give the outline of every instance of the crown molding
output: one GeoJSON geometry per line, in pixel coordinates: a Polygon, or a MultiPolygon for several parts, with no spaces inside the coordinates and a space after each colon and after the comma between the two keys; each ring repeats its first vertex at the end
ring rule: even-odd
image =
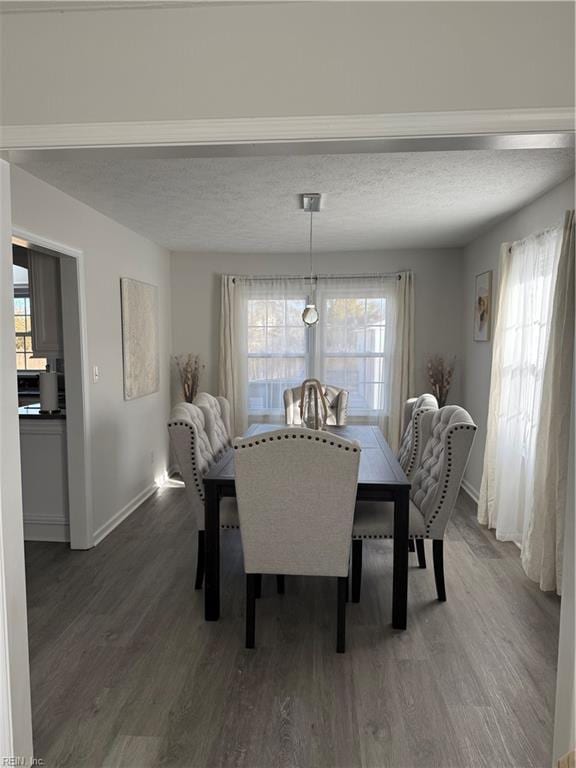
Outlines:
{"type": "Polygon", "coordinates": [[[162,121],[48,124],[32,125],[6,125],[0,127],[0,150],[15,150],[146,146],[207,145],[236,145],[258,143],[353,140],[388,138],[404,138],[523,133],[574,132],[574,109],[570,107],[548,108],[351,115],[283,117],[235,118],[162,121]]]}

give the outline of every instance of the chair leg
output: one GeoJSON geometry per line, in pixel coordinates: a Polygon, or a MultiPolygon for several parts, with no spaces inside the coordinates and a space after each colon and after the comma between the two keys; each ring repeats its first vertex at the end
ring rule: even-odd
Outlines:
{"type": "Polygon", "coordinates": [[[277,593],[281,595],[285,594],[285,579],[284,575],[277,575],[276,579],[277,581],[277,593]]]}
{"type": "Polygon", "coordinates": [[[446,596],[444,575],[443,552],[443,539],[439,540],[433,540],[433,556],[435,580],[436,584],[438,599],[440,601],[446,601],[446,596]]]}
{"type": "Polygon", "coordinates": [[[420,568],[426,568],[426,564],[425,545],[424,539],[416,539],[415,542],[416,549],[419,567],[420,568]]]}
{"type": "Polygon", "coordinates": [[[413,552],[415,551],[414,540],[409,538],[408,547],[409,552],[413,552]]]}
{"type": "Polygon", "coordinates": [[[363,544],[362,539],[354,539],[352,542],[352,602],[356,603],[360,603],[362,574],[362,566],[363,544]]]}
{"type": "Polygon", "coordinates": [[[337,582],[337,649],[337,653],[345,653],[346,624],[346,606],[347,584],[347,577],[338,577],[337,582]]]}
{"type": "Polygon", "coordinates": [[[205,545],[204,540],[205,532],[202,530],[198,532],[197,563],[195,583],[195,589],[198,590],[202,589],[205,566],[204,567],[205,557],[205,545]]]}
{"type": "Polygon", "coordinates": [[[262,592],[262,574],[255,574],[255,596],[257,599],[261,598],[262,592]]]}
{"type": "Polygon", "coordinates": [[[258,576],[257,574],[246,574],[246,648],[251,649],[255,648],[255,621],[256,599],[256,587],[258,576]]]}

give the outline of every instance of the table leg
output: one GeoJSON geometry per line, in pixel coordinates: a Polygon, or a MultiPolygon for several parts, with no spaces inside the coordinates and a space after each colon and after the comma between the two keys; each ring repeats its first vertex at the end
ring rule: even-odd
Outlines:
{"type": "Polygon", "coordinates": [[[393,599],[392,624],[395,629],[406,629],[407,623],[407,598],[408,576],[408,556],[409,518],[409,488],[400,487],[396,491],[396,497],[394,503],[394,552],[393,575],[393,599]]]}
{"type": "Polygon", "coordinates": [[[205,483],[205,580],[204,584],[205,594],[205,621],[217,621],[220,616],[220,534],[219,491],[216,483],[205,483]]]}

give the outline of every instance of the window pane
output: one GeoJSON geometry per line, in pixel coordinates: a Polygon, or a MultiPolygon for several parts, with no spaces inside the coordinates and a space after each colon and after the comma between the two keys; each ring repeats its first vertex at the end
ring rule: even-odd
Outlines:
{"type": "Polygon", "coordinates": [[[389,369],[385,362],[386,344],[386,299],[382,297],[348,297],[332,297],[324,300],[322,309],[325,320],[324,332],[320,334],[322,348],[320,352],[322,363],[322,376],[326,382],[345,388],[350,392],[349,407],[351,414],[368,412],[387,407],[382,400],[388,388],[386,381],[389,369]]]}
{"type": "Polygon", "coordinates": [[[274,325],[275,326],[282,326],[285,322],[285,300],[269,300],[267,303],[267,322],[268,326],[274,325]]]}
{"type": "Polygon", "coordinates": [[[385,321],[385,300],[380,298],[368,298],[366,304],[366,319],[368,324],[383,324],[385,321]]]}
{"type": "Polygon", "coordinates": [[[46,358],[33,358],[32,355],[28,353],[26,356],[27,358],[27,368],[34,370],[45,370],[47,362],[46,358]]]}
{"type": "Polygon", "coordinates": [[[346,299],[346,322],[348,327],[357,328],[362,327],[365,323],[365,307],[366,299],[346,299]]]}
{"type": "Polygon", "coordinates": [[[249,412],[265,414],[280,413],[283,409],[283,393],[286,388],[298,385],[306,377],[307,367],[307,343],[306,330],[300,318],[306,302],[303,297],[294,299],[256,299],[248,301],[248,355],[248,402],[249,412]]]}
{"type": "Polygon", "coordinates": [[[257,353],[264,352],[266,347],[266,333],[265,328],[253,327],[248,329],[248,353],[257,353]]]}
{"type": "Polygon", "coordinates": [[[20,370],[25,370],[26,368],[26,357],[24,353],[17,353],[16,356],[16,361],[17,369],[20,370]]]}
{"type": "Polygon", "coordinates": [[[16,333],[22,333],[26,332],[27,328],[26,317],[22,315],[15,315],[14,319],[15,321],[15,329],[16,333]]]}
{"type": "Polygon", "coordinates": [[[16,351],[19,352],[24,352],[25,350],[25,337],[23,336],[16,336],[16,351]]]}
{"type": "Polygon", "coordinates": [[[298,353],[304,354],[306,349],[306,343],[305,328],[302,322],[300,327],[288,327],[286,330],[286,350],[293,354],[298,353]]]}
{"type": "Polygon", "coordinates": [[[269,327],[267,337],[266,348],[269,353],[278,354],[286,352],[285,339],[285,330],[283,326],[278,327],[269,327]]]}
{"type": "Polygon", "coordinates": [[[262,300],[251,300],[248,302],[249,310],[249,318],[248,322],[249,326],[264,326],[266,322],[266,301],[262,300]]]}
{"type": "Polygon", "coordinates": [[[14,298],[14,310],[15,314],[22,315],[26,314],[26,298],[14,298]]]}
{"type": "Polygon", "coordinates": [[[286,321],[287,325],[299,326],[302,322],[302,313],[305,307],[305,300],[295,299],[286,301],[286,321]]]}
{"type": "Polygon", "coordinates": [[[385,326],[371,326],[366,328],[366,338],[365,351],[372,353],[384,353],[385,349],[385,326]]]}

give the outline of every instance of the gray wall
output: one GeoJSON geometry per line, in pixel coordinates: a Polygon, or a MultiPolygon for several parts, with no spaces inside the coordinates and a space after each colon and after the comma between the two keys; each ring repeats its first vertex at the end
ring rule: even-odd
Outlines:
{"type": "MultiPolygon", "coordinates": [[[[354,274],[395,271],[402,269],[412,269],[415,276],[415,320],[416,392],[428,391],[425,368],[428,356],[437,352],[449,357],[459,356],[461,347],[461,313],[462,253],[456,249],[441,250],[410,250],[346,253],[319,253],[314,255],[314,269],[323,274],[354,274]]],[[[306,254],[285,255],[273,254],[225,254],[173,253],[172,257],[173,349],[175,353],[199,353],[207,366],[202,382],[202,387],[215,392],[217,387],[217,366],[220,302],[220,277],[221,273],[264,275],[307,274],[308,258],[306,254]]],[[[459,363],[450,399],[457,403],[460,396],[460,366],[459,363]]]]}
{"type": "Polygon", "coordinates": [[[467,246],[464,252],[464,294],[466,301],[466,310],[463,320],[464,331],[462,352],[464,376],[462,405],[468,410],[479,427],[465,478],[472,490],[477,493],[480,489],[486,433],[492,354],[492,342],[473,342],[473,317],[475,276],[487,270],[493,270],[493,297],[496,302],[498,287],[498,263],[501,243],[523,238],[560,220],[565,210],[574,207],[574,176],[508,218],[502,221],[467,246]]]}
{"type": "Polygon", "coordinates": [[[2,16],[0,114],[5,125],[168,120],[231,117],[338,115],[573,106],[574,100],[574,4],[563,2],[359,2],[207,4],[184,8],[14,13],[2,16]]]}

